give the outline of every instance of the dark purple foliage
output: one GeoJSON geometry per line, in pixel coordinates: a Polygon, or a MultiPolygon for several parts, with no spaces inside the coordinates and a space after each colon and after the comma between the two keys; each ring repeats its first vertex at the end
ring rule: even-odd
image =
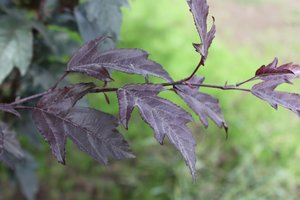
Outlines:
{"type": "Polygon", "coordinates": [[[1,104],[0,102],[0,111],[7,112],[13,114],[18,117],[20,117],[19,111],[18,113],[14,108],[14,107],[9,104],[1,104]]]}
{"type": "MultiPolygon", "coordinates": [[[[105,82],[113,81],[110,75],[110,70],[117,70],[125,73],[142,75],[146,78],[150,75],[165,79],[167,83],[132,84],[117,88],[99,87],[92,83],[81,83],[62,88],[56,88],[57,84],[47,91],[16,101],[11,104],[0,104],[0,111],[8,112],[20,117],[16,109],[32,109],[32,117],[38,129],[50,145],[53,154],[60,163],[65,163],[65,147],[67,138],[71,139],[79,148],[99,162],[106,165],[110,159],[117,159],[134,158],[129,145],[118,131],[119,120],[128,130],[128,124],[134,107],[138,107],[141,117],[154,131],[156,140],[162,145],[166,136],[169,140],[182,155],[194,179],[196,178],[196,161],[195,148],[196,142],[186,124],[194,120],[191,115],[175,104],[158,96],[160,92],[167,90],[176,92],[198,116],[203,125],[208,128],[208,117],[220,128],[228,129],[220,107],[218,99],[199,91],[200,88],[206,87],[225,90],[239,90],[250,93],[266,101],[275,108],[280,105],[294,112],[300,116],[300,94],[289,93],[275,90],[281,83],[291,83],[290,79],[298,78],[300,74],[300,66],[290,63],[279,66],[277,58],[271,63],[258,69],[254,77],[245,81],[236,84],[220,86],[219,85],[203,84],[204,78],[195,75],[201,65],[203,65],[208,55],[208,50],[215,36],[216,28],[214,23],[209,31],[207,31],[207,18],[209,9],[206,0],[187,0],[191,11],[201,40],[201,44],[194,44],[195,50],[201,54],[201,60],[190,76],[178,81],[173,81],[161,65],[149,59],[146,51],[139,49],[114,49],[100,52],[98,46],[108,37],[99,37],[88,42],[78,49],[69,62],[67,66],[66,72],[75,72],[94,77],[105,82]],[[106,92],[116,92],[119,105],[119,119],[101,111],[84,107],[74,107],[78,100],[89,93],[104,93],[107,101],[109,102],[106,92]],[[251,90],[247,88],[239,88],[244,84],[259,79],[263,81],[253,86],[251,90]],[[40,97],[35,107],[23,106],[21,104],[40,97]]],[[[15,136],[14,132],[9,130],[7,125],[0,122],[0,159],[13,168],[23,156],[23,152],[15,136]]],[[[18,171],[19,177],[31,177],[33,167],[25,163],[29,171],[18,171]]]]}
{"type": "Polygon", "coordinates": [[[272,63],[268,64],[267,66],[263,66],[256,71],[256,76],[263,80],[262,82],[257,84],[252,87],[251,92],[256,96],[268,102],[273,108],[277,109],[278,105],[280,105],[294,112],[300,117],[300,95],[298,94],[278,91],[274,90],[282,83],[287,83],[291,84],[290,79],[293,79],[299,77],[300,71],[300,66],[290,63],[284,64],[278,67],[278,60],[279,59],[275,58],[272,63]]]}
{"type": "Polygon", "coordinates": [[[142,85],[128,85],[118,90],[117,93],[119,101],[119,106],[120,118],[125,127],[127,128],[130,117],[133,110],[134,106],[138,106],[142,119],[151,126],[155,133],[155,137],[160,144],[163,144],[163,141],[166,135],[179,152],[180,151],[190,169],[191,173],[194,178],[196,177],[196,172],[195,165],[196,161],[195,150],[195,141],[190,130],[186,126],[187,123],[193,121],[192,117],[184,110],[171,102],[156,96],[160,92],[165,89],[160,85],[148,84],[142,85]]]}
{"type": "Polygon", "coordinates": [[[95,159],[103,164],[107,164],[109,158],[117,159],[133,157],[129,149],[127,142],[123,139],[122,135],[117,132],[116,127],[118,125],[117,121],[114,117],[99,111],[87,108],[73,108],[74,104],[84,95],[94,88],[94,84],[78,84],[71,87],[66,87],[62,89],[56,89],[42,98],[34,109],[33,112],[33,118],[37,127],[48,142],[49,142],[52,152],[60,163],[65,163],[65,146],[67,137],[71,138],[80,149],[90,155],[95,159]]]}
{"type": "Polygon", "coordinates": [[[67,71],[70,72],[77,72],[92,76],[98,79],[105,81],[110,81],[112,80],[109,74],[108,70],[115,70],[131,74],[138,74],[142,75],[146,77],[150,75],[156,76],[164,79],[168,81],[172,81],[172,80],[166,71],[162,68],[160,64],[148,59],[149,54],[145,51],[140,49],[116,49],[110,50],[103,52],[99,52],[97,49],[98,44],[102,42],[106,38],[100,37],[91,41],[90,41],[77,50],[71,59],[68,64],[67,71]]]}
{"type": "Polygon", "coordinates": [[[66,132],[66,126],[64,122],[67,115],[68,115],[69,111],[75,104],[75,103],[92,89],[95,87],[94,84],[78,84],[70,87],[66,87],[61,89],[56,89],[52,91],[48,94],[44,96],[40,100],[37,104],[32,113],[33,119],[37,127],[48,142],[49,143],[53,153],[59,162],[65,163],[65,156],[66,132]]]}
{"type": "Polygon", "coordinates": [[[265,81],[264,81],[253,86],[251,92],[256,96],[268,102],[273,108],[277,109],[278,105],[280,105],[294,112],[299,116],[300,116],[300,95],[298,94],[285,92],[277,91],[275,90],[277,86],[285,82],[290,84],[290,82],[284,79],[279,79],[271,80],[273,79],[265,81]]]}
{"type": "Polygon", "coordinates": [[[209,32],[207,32],[207,18],[209,10],[209,6],[207,4],[206,0],[187,0],[188,4],[193,15],[196,27],[198,32],[201,39],[201,44],[193,44],[197,52],[198,52],[202,55],[203,59],[204,62],[207,57],[208,53],[208,50],[215,36],[216,30],[216,28],[214,24],[212,26],[209,32]]]}
{"type": "Polygon", "coordinates": [[[224,127],[227,132],[227,125],[223,116],[221,112],[221,109],[219,105],[219,101],[215,98],[207,94],[197,91],[199,90],[199,86],[192,86],[192,84],[202,84],[205,78],[201,77],[195,76],[187,82],[187,85],[183,85],[177,86],[175,88],[177,93],[190,107],[199,117],[200,120],[207,129],[208,125],[208,118],[209,118],[214,121],[215,124],[220,128],[224,127]]]}
{"type": "Polygon", "coordinates": [[[132,153],[128,144],[120,133],[115,129],[118,125],[118,120],[113,116],[94,109],[88,108],[78,107],[80,108],[72,108],[66,117],[66,120],[70,122],[67,126],[66,134],[69,136],[80,149],[90,155],[96,160],[104,164],[108,164],[108,158],[114,159],[118,159],[133,158],[135,157],[132,153]]]}
{"type": "Polygon", "coordinates": [[[275,58],[272,63],[271,63],[266,66],[264,65],[257,70],[255,74],[257,76],[261,78],[262,79],[290,79],[298,77],[300,74],[300,66],[295,64],[291,63],[284,64],[278,67],[278,60],[279,59],[275,58]]]}

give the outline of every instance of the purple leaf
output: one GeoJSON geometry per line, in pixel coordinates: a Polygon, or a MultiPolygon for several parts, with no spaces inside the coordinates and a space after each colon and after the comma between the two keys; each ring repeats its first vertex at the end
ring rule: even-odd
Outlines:
{"type": "MultiPolygon", "coordinates": [[[[216,30],[216,28],[214,24],[212,26],[209,32],[207,32],[207,18],[209,10],[209,6],[207,4],[206,0],[188,0],[187,2],[193,15],[196,27],[202,42],[201,44],[193,44],[197,52],[198,52],[202,55],[203,63],[207,57],[208,53],[208,50],[215,36],[216,30]]],[[[213,21],[214,23],[214,19],[213,17],[213,21]]]]}
{"type": "Polygon", "coordinates": [[[298,77],[300,74],[300,66],[295,64],[291,63],[284,64],[278,67],[278,60],[279,59],[275,58],[272,63],[271,63],[266,66],[264,65],[257,70],[255,74],[257,76],[263,79],[263,80],[271,78],[272,79],[276,78],[277,79],[289,79],[298,77]]]}
{"type": "MultiPolygon", "coordinates": [[[[216,125],[220,128],[225,127],[223,128],[227,131],[228,128],[224,118],[221,112],[221,107],[220,109],[219,103],[217,99],[207,94],[199,92],[199,87],[195,87],[191,88],[190,86],[182,85],[178,85],[175,89],[177,94],[186,102],[189,106],[199,117],[201,121],[206,128],[208,127],[208,118],[212,119],[216,125]]],[[[195,84],[199,84],[203,83],[204,79],[203,77],[202,77],[195,76],[186,83],[189,85],[195,84]]]]}
{"type": "Polygon", "coordinates": [[[116,128],[118,124],[116,118],[102,112],[87,108],[73,108],[74,104],[84,95],[94,88],[94,84],[79,84],[71,87],[61,89],[57,89],[42,98],[38,103],[36,107],[33,111],[33,118],[37,127],[48,142],[49,142],[52,152],[60,163],[65,163],[65,146],[67,137],[71,138],[80,149],[88,154],[101,163],[107,164],[109,158],[115,159],[130,158],[134,157],[130,151],[129,146],[120,133],[117,132],[116,128]]]}
{"type": "Polygon", "coordinates": [[[300,116],[300,96],[299,94],[284,92],[279,91],[275,91],[276,87],[281,84],[285,82],[290,83],[288,80],[282,79],[273,79],[275,80],[269,79],[271,80],[264,81],[253,86],[251,90],[252,94],[268,102],[273,108],[277,109],[278,105],[280,105],[294,112],[299,116],[300,116]]]}
{"type": "Polygon", "coordinates": [[[256,72],[256,76],[263,80],[263,82],[257,84],[252,87],[251,92],[256,96],[268,102],[273,108],[277,109],[278,105],[280,105],[294,112],[300,117],[300,94],[292,93],[278,91],[274,90],[282,83],[287,83],[291,84],[290,79],[298,78],[300,75],[300,66],[290,63],[284,64],[278,67],[278,60],[279,59],[275,58],[272,63],[268,64],[267,66],[263,66],[259,68],[256,72]]]}
{"type": "Polygon", "coordinates": [[[60,114],[67,113],[69,109],[73,107],[78,100],[95,88],[95,85],[92,83],[79,83],[81,84],[76,84],[69,87],[59,88],[53,90],[49,93],[41,98],[37,104],[38,109],[39,108],[47,108],[47,110],[50,110],[56,114],[60,114]]]}
{"type": "Polygon", "coordinates": [[[95,87],[94,84],[89,83],[85,84],[80,84],[74,85],[70,87],[66,87],[61,89],[56,89],[52,91],[48,94],[44,96],[40,99],[32,113],[33,119],[37,127],[47,141],[50,145],[52,152],[60,163],[65,163],[65,151],[66,135],[63,133],[65,128],[63,121],[63,117],[67,115],[69,111],[75,104],[75,103],[92,89],[95,87]]]}
{"type": "Polygon", "coordinates": [[[0,103],[0,111],[8,112],[9,113],[13,114],[18,117],[21,117],[19,113],[14,109],[14,107],[9,104],[4,104],[0,103]]]}
{"type": "Polygon", "coordinates": [[[118,121],[114,116],[92,109],[79,107],[81,108],[72,108],[65,120],[72,122],[67,133],[68,135],[80,149],[90,155],[95,159],[100,162],[104,164],[108,164],[108,158],[117,159],[132,158],[136,157],[132,153],[128,144],[120,133],[115,129],[118,125],[118,121]],[[72,125],[75,124],[76,126],[72,125]]]}
{"type": "Polygon", "coordinates": [[[138,106],[142,119],[154,129],[155,137],[160,144],[163,144],[163,141],[166,135],[171,142],[182,155],[191,171],[191,173],[194,179],[196,175],[195,165],[196,161],[195,150],[195,141],[190,130],[186,126],[187,122],[193,121],[192,117],[184,110],[171,102],[156,96],[159,92],[165,90],[161,85],[145,84],[143,85],[128,85],[118,90],[117,92],[119,103],[120,119],[124,126],[127,127],[134,106],[138,106]]]}
{"type": "Polygon", "coordinates": [[[112,80],[108,71],[100,64],[102,63],[97,63],[94,61],[95,57],[95,55],[99,54],[97,50],[97,46],[107,37],[100,37],[98,38],[90,41],[78,49],[68,63],[67,67],[67,71],[73,72],[77,72],[85,74],[107,82],[112,80]]]}
{"type": "Polygon", "coordinates": [[[90,41],[77,50],[69,62],[67,68],[67,72],[77,72],[92,76],[98,79],[105,81],[110,81],[112,80],[109,75],[108,70],[115,70],[131,74],[138,74],[142,75],[146,77],[150,75],[156,76],[164,79],[168,81],[172,81],[172,80],[166,71],[157,63],[153,61],[148,59],[149,54],[145,51],[140,49],[116,49],[110,50],[103,52],[98,52],[97,49],[98,44],[102,42],[106,38],[102,37],[98,38],[90,41]]]}
{"type": "Polygon", "coordinates": [[[16,167],[15,166],[15,161],[18,160],[22,159],[24,155],[19,143],[19,142],[16,137],[16,133],[15,132],[10,130],[6,124],[2,122],[0,122],[0,152],[2,152],[0,155],[0,159],[7,165],[12,168],[16,167]]]}

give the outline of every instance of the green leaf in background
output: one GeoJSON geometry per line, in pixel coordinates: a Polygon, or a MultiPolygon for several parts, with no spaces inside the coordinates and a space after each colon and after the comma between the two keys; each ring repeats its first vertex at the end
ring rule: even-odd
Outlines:
{"type": "Polygon", "coordinates": [[[12,17],[6,16],[1,16],[0,21],[1,26],[0,29],[0,84],[4,79],[11,71],[16,66],[19,70],[23,76],[26,72],[30,63],[32,56],[33,35],[32,34],[31,29],[12,17]]]}
{"type": "Polygon", "coordinates": [[[122,20],[122,16],[120,8],[122,6],[127,5],[127,0],[92,0],[84,4],[77,6],[74,12],[79,29],[80,33],[82,37],[85,41],[91,40],[99,36],[111,36],[113,39],[113,41],[107,40],[103,48],[105,50],[113,48],[115,45],[115,43],[118,39],[122,20]]]}

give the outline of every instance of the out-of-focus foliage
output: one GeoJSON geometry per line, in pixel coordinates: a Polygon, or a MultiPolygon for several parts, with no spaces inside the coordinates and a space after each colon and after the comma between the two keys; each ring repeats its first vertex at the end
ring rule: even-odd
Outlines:
{"type": "Polygon", "coordinates": [[[10,16],[4,15],[0,15],[0,22],[1,26],[0,31],[0,63],[1,63],[0,67],[1,71],[0,76],[0,82],[2,82],[7,75],[11,72],[14,67],[17,67],[23,76],[25,74],[30,64],[32,56],[33,36],[30,27],[26,27],[26,25],[22,21],[10,16]]]}
{"type": "Polygon", "coordinates": [[[108,35],[112,37],[113,41],[111,40],[104,40],[105,43],[101,45],[101,49],[104,50],[110,49],[114,47],[114,43],[119,39],[119,35],[122,19],[121,6],[127,5],[127,0],[92,0],[94,1],[89,1],[84,4],[80,5],[76,8],[74,13],[77,21],[80,33],[84,40],[88,41],[100,36],[108,35]]]}

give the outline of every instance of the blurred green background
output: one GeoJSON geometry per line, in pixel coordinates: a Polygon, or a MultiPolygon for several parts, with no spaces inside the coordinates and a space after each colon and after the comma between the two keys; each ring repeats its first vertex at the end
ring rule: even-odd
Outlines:
{"type": "MultiPolygon", "coordinates": [[[[205,130],[195,115],[196,123],[190,125],[197,140],[197,160],[198,180],[194,183],[182,158],[171,145],[160,146],[153,137],[152,131],[140,118],[136,108],[129,126],[129,131],[121,129],[137,157],[133,160],[115,161],[106,169],[87,155],[82,153],[71,143],[67,143],[67,166],[62,166],[55,161],[46,142],[39,152],[30,147],[33,154],[37,156],[39,164],[38,173],[40,181],[40,189],[37,199],[92,200],[116,200],[120,199],[141,200],[154,200],[242,199],[297,199],[300,195],[300,167],[298,163],[300,156],[299,133],[300,127],[299,118],[294,114],[281,108],[277,112],[266,103],[249,94],[236,91],[222,91],[211,89],[202,89],[218,98],[229,127],[229,137],[226,141],[224,131],[212,124],[205,130]]],[[[226,81],[230,84],[250,78],[261,65],[270,63],[276,55],[281,63],[290,62],[300,63],[299,51],[300,47],[300,2],[296,0],[216,0],[209,1],[211,14],[216,17],[217,34],[210,50],[206,66],[202,68],[198,74],[206,77],[206,83],[210,83],[223,85],[226,81]]],[[[122,9],[124,16],[119,47],[142,48],[149,52],[152,59],[163,65],[175,80],[189,76],[200,58],[190,43],[199,41],[192,17],[184,0],[130,0],[130,7],[122,9]]],[[[114,94],[109,94],[112,105],[107,105],[103,95],[88,95],[88,101],[91,106],[114,114],[118,112],[117,102],[114,94]]],[[[124,84],[129,81],[136,82],[144,81],[141,77],[116,73],[112,76],[118,81],[111,86],[124,84]]],[[[169,92],[162,96],[173,100],[184,108],[189,109],[179,98],[169,92]]],[[[300,84],[296,82],[293,88],[285,85],[281,88],[299,91],[300,84]]],[[[3,185],[8,196],[14,196],[7,185],[3,185]]],[[[0,177],[5,182],[9,177],[0,177]]]]}

